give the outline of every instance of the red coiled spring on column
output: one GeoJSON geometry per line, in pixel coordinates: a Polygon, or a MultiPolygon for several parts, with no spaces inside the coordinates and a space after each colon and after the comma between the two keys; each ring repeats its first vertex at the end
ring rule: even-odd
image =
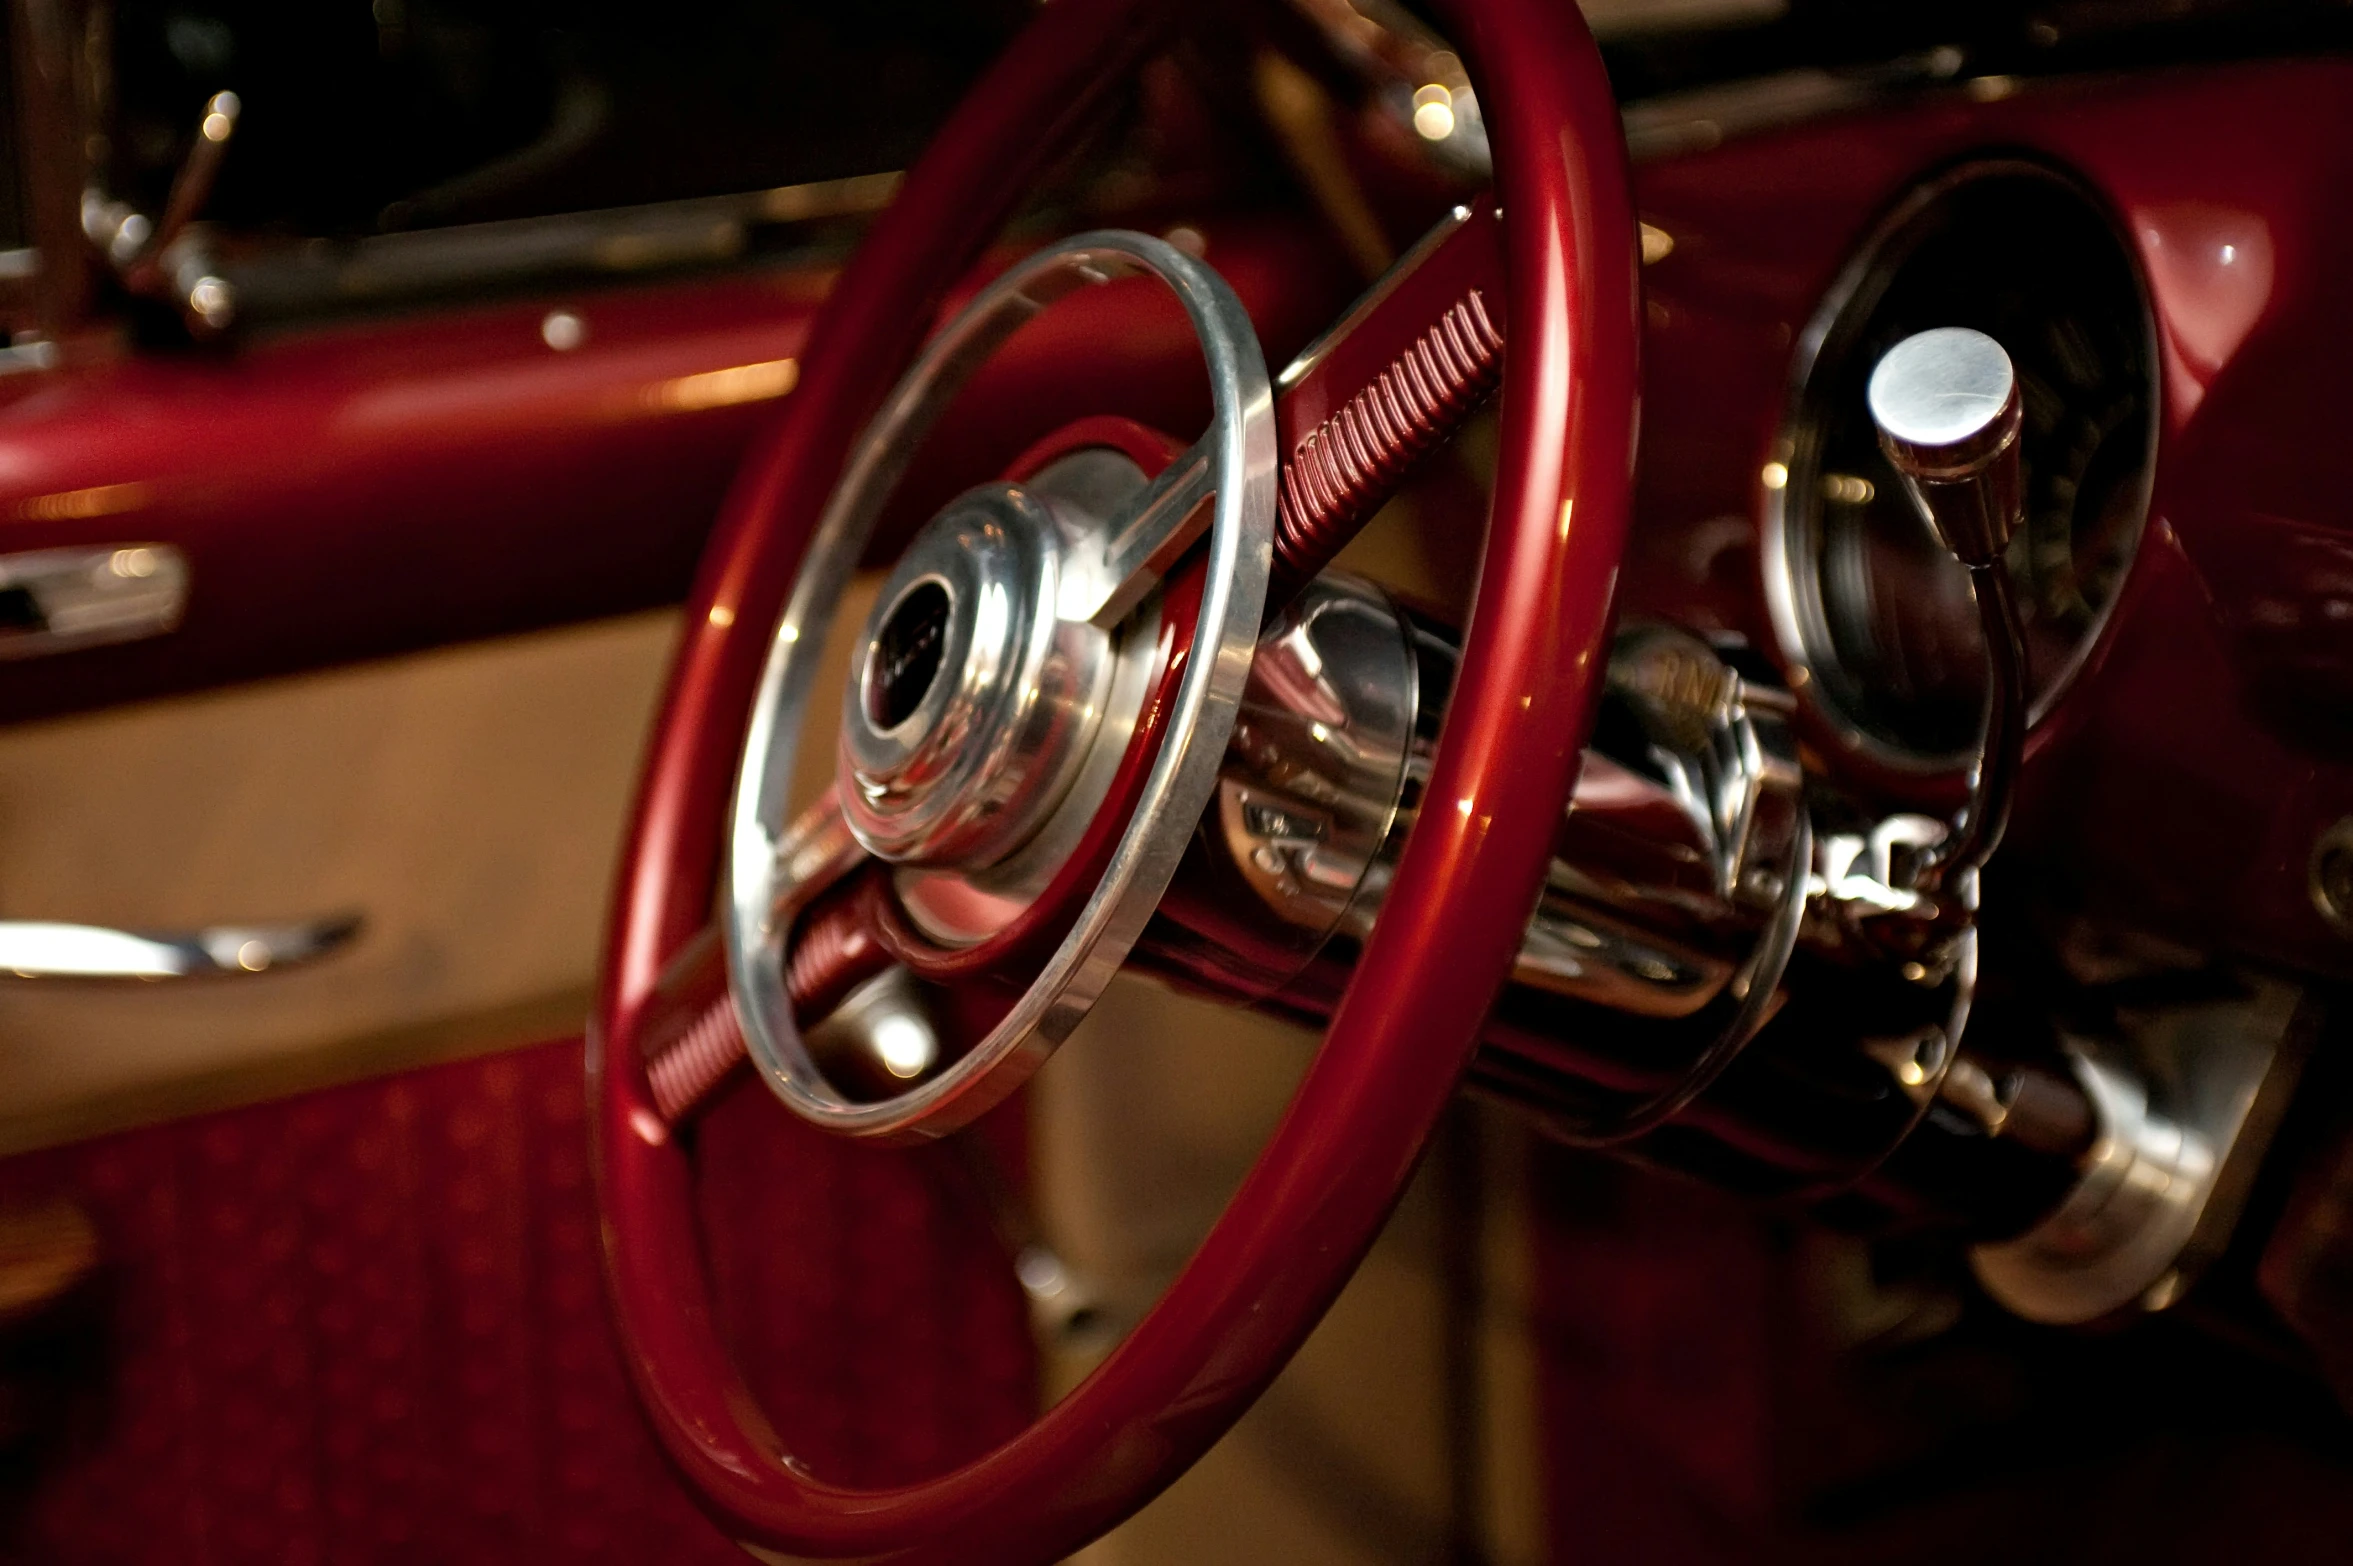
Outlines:
{"type": "MultiPolygon", "coordinates": [[[[805,1019],[825,1016],[853,989],[888,966],[887,955],[851,901],[837,897],[801,925],[788,958],[785,976],[786,993],[795,1015],[805,1019]]],[[[748,1054],[730,996],[724,989],[681,1029],[649,1051],[646,1070],[656,1108],[665,1120],[674,1122],[715,1087],[748,1054]]]]}
{"type": "Polygon", "coordinates": [[[1297,443],[1284,466],[1278,510],[1272,595],[1279,601],[1322,570],[1391,490],[1410,465],[1448,435],[1490,394],[1500,380],[1503,340],[1478,289],[1471,289],[1367,385],[1297,443]]]}

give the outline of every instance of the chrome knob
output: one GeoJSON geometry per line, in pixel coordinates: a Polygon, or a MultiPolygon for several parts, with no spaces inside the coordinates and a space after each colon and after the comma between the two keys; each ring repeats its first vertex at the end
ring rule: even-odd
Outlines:
{"type": "Polygon", "coordinates": [[[1948,549],[1970,568],[1990,566],[2001,554],[2020,519],[2020,399],[2016,375],[2008,355],[1993,338],[1969,328],[1946,327],[1919,333],[1900,342],[1881,359],[1870,378],[1867,398],[1882,446],[1920,511],[1948,549]]]}
{"type": "MultiPolygon", "coordinates": [[[[2021,403],[2015,369],[1998,341],[1972,329],[1947,326],[1912,335],[1884,354],[1872,373],[1866,396],[1884,450],[1927,526],[1966,568],[1985,637],[1988,668],[1987,695],[1968,801],[1944,838],[1911,868],[1912,886],[1932,894],[1953,889],[1991,857],[2005,829],[2023,748],[2028,702],[2026,645],[2012,584],[2000,558],[2021,517],[2021,403]]],[[[1974,893],[1963,886],[1959,905],[1965,909],[1974,893]]]]}

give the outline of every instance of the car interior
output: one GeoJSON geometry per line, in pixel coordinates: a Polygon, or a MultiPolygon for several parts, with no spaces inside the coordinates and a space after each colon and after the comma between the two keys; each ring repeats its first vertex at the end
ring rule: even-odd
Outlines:
{"type": "Polygon", "coordinates": [[[2353,1553],[2353,517],[2339,433],[2353,405],[2353,10],[2336,0],[733,0],[680,12],[450,0],[8,0],[0,208],[0,1562],[1165,1563],[2342,1562],[2353,1553]]]}

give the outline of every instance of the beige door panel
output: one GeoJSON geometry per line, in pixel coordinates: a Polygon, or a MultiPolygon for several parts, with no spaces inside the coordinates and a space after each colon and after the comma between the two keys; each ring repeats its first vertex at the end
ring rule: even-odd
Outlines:
{"type": "Polygon", "coordinates": [[[452,649],[345,670],[0,731],[0,916],[159,930],[357,912],[365,922],[353,944],[307,968],[225,978],[140,981],[0,980],[0,1147],[16,1148],[578,1029],[586,1010],[623,818],[676,629],[674,615],[651,614],[452,649]]]}

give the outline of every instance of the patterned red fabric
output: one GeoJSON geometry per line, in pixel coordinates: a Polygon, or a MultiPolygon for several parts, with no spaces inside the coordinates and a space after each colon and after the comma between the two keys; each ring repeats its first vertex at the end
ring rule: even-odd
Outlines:
{"type": "MultiPolygon", "coordinates": [[[[67,1193],[91,1214],[103,1239],[104,1273],[64,1309],[86,1318],[95,1348],[63,1404],[7,1433],[29,1463],[0,1554],[19,1561],[220,1563],[737,1562],[744,1559],[697,1510],[662,1461],[634,1406],[605,1309],[586,1156],[580,1045],[570,1041],[103,1139],[0,1164],[0,1204],[67,1193]]],[[[961,1198],[933,1160],[841,1148],[793,1125],[750,1090],[713,1110],[707,1189],[724,1304],[781,1428],[820,1471],[847,1479],[903,1476],[970,1451],[1026,1418],[1035,1385],[1017,1284],[986,1226],[965,1222],[961,1198]]]]}
{"type": "Polygon", "coordinates": [[[846,1145],[795,1120],[762,1085],[746,1076],[696,1122],[700,1204],[722,1326],[754,1395],[787,1441],[825,1478],[866,1487],[909,1483],[975,1456],[1018,1432],[1034,1411],[1039,1375],[1024,1297],[967,1157],[1019,1125],[994,1115],[955,1140],[904,1148],[846,1145]]]}

